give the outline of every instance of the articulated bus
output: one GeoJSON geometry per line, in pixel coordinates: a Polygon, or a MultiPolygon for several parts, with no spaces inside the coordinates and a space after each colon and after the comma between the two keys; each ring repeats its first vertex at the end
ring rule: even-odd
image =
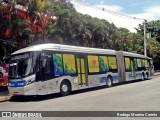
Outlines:
{"type": "Polygon", "coordinates": [[[22,49],[15,52],[11,55],[9,69],[9,82],[8,86],[9,92],[13,95],[44,95],[48,94],[59,93],[63,96],[68,95],[72,91],[90,88],[94,87],[103,86],[111,87],[113,84],[128,81],[141,79],[142,80],[153,78],[154,74],[153,62],[151,58],[141,55],[127,52],[111,50],[103,49],[92,48],[72,46],[67,45],[51,44],[41,44],[22,49]]]}

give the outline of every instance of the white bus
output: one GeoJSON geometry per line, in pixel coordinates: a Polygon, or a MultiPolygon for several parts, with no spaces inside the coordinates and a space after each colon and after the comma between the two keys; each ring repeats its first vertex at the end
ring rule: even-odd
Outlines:
{"type": "Polygon", "coordinates": [[[92,48],[72,46],[67,45],[51,44],[41,44],[22,49],[15,52],[11,55],[10,63],[9,68],[9,82],[8,86],[10,94],[15,95],[44,95],[48,94],[59,93],[63,96],[68,95],[72,91],[107,85],[105,86],[110,87],[114,84],[132,80],[143,79],[141,80],[152,78],[154,74],[153,66],[153,62],[151,58],[142,55],[126,52],[112,50],[92,48]]]}

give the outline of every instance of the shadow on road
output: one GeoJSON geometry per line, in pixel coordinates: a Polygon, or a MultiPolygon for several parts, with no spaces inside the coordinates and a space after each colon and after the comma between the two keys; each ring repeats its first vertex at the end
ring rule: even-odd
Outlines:
{"type": "MultiPolygon", "coordinates": [[[[39,96],[41,95],[37,96],[12,96],[10,100],[10,102],[34,102],[43,101],[51,99],[56,99],[62,97],[60,94],[56,93],[56,94],[45,95],[39,96]]],[[[107,87],[105,86],[100,86],[102,87],[91,88],[83,90],[79,90],[71,92],[69,96],[82,93],[93,91],[98,90],[104,89],[107,87]]],[[[114,87],[122,85],[132,84],[142,81],[140,80],[136,80],[134,81],[130,81],[122,83],[115,84],[111,87],[114,87]]],[[[109,89],[113,89],[111,88],[106,88],[109,89]]]]}

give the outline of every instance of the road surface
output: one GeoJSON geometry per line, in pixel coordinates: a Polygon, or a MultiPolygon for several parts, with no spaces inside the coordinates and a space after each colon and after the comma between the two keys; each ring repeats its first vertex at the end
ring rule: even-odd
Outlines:
{"type": "Polygon", "coordinates": [[[117,85],[111,88],[104,88],[104,87],[96,89],[92,89],[79,92],[74,92],[70,95],[69,96],[61,97],[57,94],[55,95],[51,95],[40,97],[23,97],[11,99],[11,101],[4,102],[0,103],[0,110],[7,111],[160,111],[160,78],[158,77],[153,79],[145,81],[139,81],[127,83],[125,84],[117,85]]]}

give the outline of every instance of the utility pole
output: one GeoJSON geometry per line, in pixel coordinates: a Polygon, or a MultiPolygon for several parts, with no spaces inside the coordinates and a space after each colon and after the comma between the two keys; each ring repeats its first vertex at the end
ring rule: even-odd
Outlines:
{"type": "Polygon", "coordinates": [[[146,35],[146,26],[147,20],[144,19],[144,55],[147,56],[147,49],[146,38],[147,40],[146,35]]]}

